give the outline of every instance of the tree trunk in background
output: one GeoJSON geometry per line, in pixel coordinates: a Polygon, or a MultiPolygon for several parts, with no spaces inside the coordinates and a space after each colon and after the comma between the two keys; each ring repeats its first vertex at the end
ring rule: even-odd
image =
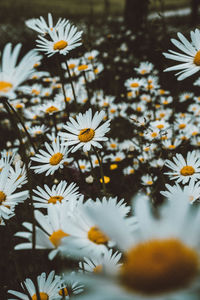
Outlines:
{"type": "Polygon", "coordinates": [[[126,0],[125,4],[124,19],[126,25],[131,29],[136,32],[144,27],[146,20],[147,17],[149,0],[126,0]]]}
{"type": "Polygon", "coordinates": [[[197,25],[198,21],[199,21],[198,18],[198,7],[200,2],[198,1],[200,0],[191,0],[191,25],[193,26],[197,25]]]}

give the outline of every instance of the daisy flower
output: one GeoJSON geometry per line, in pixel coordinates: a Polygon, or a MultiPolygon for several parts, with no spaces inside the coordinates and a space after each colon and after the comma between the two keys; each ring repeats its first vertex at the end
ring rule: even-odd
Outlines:
{"type": "Polygon", "coordinates": [[[16,173],[14,169],[12,173],[11,170],[11,166],[8,164],[3,167],[3,168],[0,174],[0,217],[7,219],[9,214],[13,214],[13,208],[19,203],[21,203],[28,198],[28,194],[29,194],[27,190],[15,193],[14,193],[17,188],[18,188],[24,183],[25,179],[25,175],[20,177],[21,171],[22,170],[18,168],[17,168],[16,173]],[[20,172],[17,171],[20,170],[20,172]]]}
{"type": "Polygon", "coordinates": [[[166,175],[169,175],[171,180],[177,180],[177,183],[182,182],[183,184],[187,183],[192,177],[195,181],[196,180],[200,178],[200,161],[199,154],[197,151],[193,150],[192,152],[188,152],[187,155],[186,159],[180,154],[176,154],[175,158],[174,156],[173,158],[173,162],[169,160],[166,160],[165,165],[173,171],[169,172],[165,172],[166,175]]]}
{"type": "Polygon", "coordinates": [[[53,29],[57,30],[58,27],[61,26],[67,26],[65,25],[69,22],[68,20],[59,18],[54,27],[53,22],[52,14],[50,13],[48,13],[48,24],[45,20],[41,15],[40,18],[36,19],[37,18],[30,19],[25,21],[26,26],[34,30],[43,35],[47,34],[50,29],[52,31],[53,29]]]}
{"type": "Polygon", "coordinates": [[[82,31],[78,31],[76,27],[68,22],[66,24],[59,25],[56,30],[55,27],[52,31],[48,29],[49,39],[46,39],[46,38],[42,36],[38,36],[38,38],[36,41],[38,50],[46,52],[47,56],[49,57],[57,53],[65,55],[70,51],[75,48],[81,45],[82,44],[81,39],[82,31]]]}
{"type": "Polygon", "coordinates": [[[182,80],[192,75],[200,70],[200,41],[199,43],[200,36],[200,32],[197,28],[195,31],[191,31],[190,34],[191,38],[191,42],[188,41],[181,33],[177,33],[177,35],[180,40],[180,41],[175,39],[171,39],[171,41],[177,48],[183,52],[183,53],[178,52],[171,50],[168,51],[171,53],[163,53],[163,54],[166,58],[181,62],[182,63],[168,68],[163,71],[175,71],[179,70],[180,71],[174,75],[178,75],[178,80],[182,80]]]}
{"type": "Polygon", "coordinates": [[[51,189],[45,184],[43,190],[41,187],[37,186],[37,190],[33,189],[33,191],[35,194],[32,199],[38,203],[34,203],[35,208],[40,208],[42,207],[47,208],[49,204],[50,203],[57,204],[55,203],[60,202],[71,201],[69,202],[76,201],[76,200],[80,194],[77,192],[78,188],[75,183],[71,183],[69,186],[66,181],[62,181],[57,185],[53,185],[51,189]]]}
{"type": "Polygon", "coordinates": [[[177,195],[178,194],[180,195],[182,192],[183,199],[186,195],[191,203],[194,203],[196,200],[200,198],[200,182],[196,182],[195,184],[195,180],[191,180],[187,186],[186,184],[183,188],[177,183],[173,186],[167,184],[164,186],[168,189],[165,191],[161,191],[160,193],[164,196],[170,200],[172,200],[176,201],[177,195]]]}
{"type": "MultiPolygon", "coordinates": [[[[134,201],[135,205],[134,209],[139,225],[137,230],[131,233],[127,231],[123,224],[116,228],[113,226],[114,214],[107,214],[102,210],[97,211],[88,207],[88,212],[98,225],[108,236],[114,240],[124,255],[124,261],[118,272],[112,277],[88,276],[84,275],[83,282],[85,282],[88,292],[81,300],[89,300],[93,299],[97,300],[104,299],[110,300],[114,299],[119,300],[145,300],[150,299],[154,300],[181,299],[185,300],[189,299],[194,300],[198,298],[200,270],[199,265],[199,258],[200,254],[199,250],[199,239],[200,211],[198,210],[196,215],[194,214],[191,206],[188,201],[187,197],[183,198],[181,194],[176,201],[169,201],[160,211],[160,218],[155,218],[152,214],[150,203],[145,197],[137,197],[134,201]]],[[[116,216],[115,224],[118,222],[118,217],[116,216]]]]}
{"type": "MultiPolygon", "coordinates": [[[[36,238],[36,249],[47,249],[51,250],[48,256],[51,261],[61,250],[60,245],[63,238],[69,236],[68,229],[68,220],[73,213],[74,201],[66,201],[68,202],[53,204],[49,204],[47,208],[47,215],[45,215],[38,210],[35,210],[35,218],[40,227],[36,226],[35,228],[36,238]]],[[[25,221],[22,225],[29,231],[18,232],[14,235],[28,240],[28,242],[22,243],[15,246],[15,250],[32,249],[32,224],[25,221]]]]}
{"type": "Polygon", "coordinates": [[[141,62],[138,68],[134,68],[134,69],[138,74],[143,75],[143,76],[148,74],[152,72],[154,67],[154,65],[152,63],[148,62],[141,62]]]}
{"type": "Polygon", "coordinates": [[[93,273],[114,274],[115,274],[118,268],[119,269],[121,265],[120,263],[119,265],[119,261],[121,257],[121,253],[117,252],[113,253],[113,251],[111,248],[110,250],[106,249],[104,253],[101,255],[96,256],[88,258],[86,257],[84,257],[84,261],[83,262],[79,262],[79,265],[80,271],[93,273]]]}
{"type": "Polygon", "coordinates": [[[63,111],[65,104],[65,103],[63,100],[61,103],[60,99],[54,99],[56,100],[51,100],[46,103],[43,104],[38,107],[39,110],[44,113],[48,115],[51,115],[58,112],[63,111]]]}
{"type": "Polygon", "coordinates": [[[14,98],[15,96],[15,91],[18,86],[23,82],[28,79],[33,72],[34,72],[34,68],[33,67],[35,62],[36,62],[41,58],[35,50],[30,51],[22,58],[20,62],[16,66],[22,44],[18,44],[14,47],[12,52],[12,44],[8,43],[5,47],[2,54],[2,58],[0,66],[0,96],[5,96],[10,98],[14,98]]]}
{"type": "Polygon", "coordinates": [[[63,275],[63,286],[60,290],[59,293],[60,296],[61,294],[63,298],[62,299],[66,300],[71,298],[71,296],[74,296],[79,294],[83,292],[84,290],[84,285],[81,284],[80,281],[78,281],[75,275],[75,272],[71,272],[67,278],[63,275]]]}
{"type": "MultiPolygon", "coordinates": [[[[60,276],[55,275],[55,271],[51,271],[47,277],[47,273],[43,273],[37,277],[37,282],[39,291],[40,299],[43,300],[49,300],[62,299],[62,296],[59,295],[59,291],[61,286],[63,282],[60,276]]],[[[35,285],[31,279],[27,278],[23,283],[25,285],[26,289],[29,294],[29,297],[27,294],[19,292],[12,290],[8,290],[8,293],[17,297],[16,299],[27,300],[31,299],[36,300],[37,300],[36,288],[35,285]]],[[[24,289],[24,292],[26,292],[23,286],[22,284],[22,288],[24,289]]],[[[14,300],[10,298],[9,298],[8,300],[14,300]]]]}
{"type": "Polygon", "coordinates": [[[97,112],[92,118],[92,110],[90,109],[84,114],[79,113],[75,120],[70,116],[70,122],[66,122],[68,123],[62,127],[66,130],[71,133],[59,132],[59,134],[64,140],[66,145],[69,146],[77,144],[76,146],[72,148],[72,152],[76,152],[79,148],[83,147],[83,151],[86,152],[90,150],[92,146],[99,148],[102,148],[102,145],[98,142],[108,140],[108,138],[104,137],[105,133],[109,131],[110,120],[107,120],[103,125],[99,126],[100,122],[104,119],[105,115],[105,111],[97,112]]]}
{"type": "Polygon", "coordinates": [[[69,159],[68,156],[69,151],[68,150],[67,146],[64,145],[60,143],[60,140],[58,136],[56,139],[57,140],[53,140],[51,146],[46,142],[45,143],[46,151],[40,149],[39,152],[41,154],[35,154],[35,156],[31,157],[31,160],[37,163],[38,165],[30,167],[35,170],[33,171],[36,173],[46,173],[46,176],[54,174],[56,170],[60,169],[58,168],[63,168],[65,163],[69,163],[74,159],[69,159]]]}

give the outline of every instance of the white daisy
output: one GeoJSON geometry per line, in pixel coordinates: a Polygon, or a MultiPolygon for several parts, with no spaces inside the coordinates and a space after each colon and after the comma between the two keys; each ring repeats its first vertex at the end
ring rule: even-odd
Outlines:
{"type": "Polygon", "coordinates": [[[88,292],[81,300],[92,299],[98,300],[102,299],[111,300],[130,300],[134,299],[139,300],[164,300],[173,299],[194,300],[198,299],[200,269],[199,266],[199,260],[200,252],[199,243],[200,209],[195,214],[187,198],[183,198],[181,194],[176,201],[169,201],[160,211],[160,218],[155,218],[152,214],[150,203],[145,197],[139,197],[134,201],[135,205],[135,213],[138,220],[139,228],[134,232],[128,233],[125,227],[121,224],[121,228],[114,228],[113,223],[114,215],[105,214],[102,210],[98,211],[88,208],[90,216],[95,220],[97,225],[111,238],[116,241],[117,245],[124,253],[124,262],[118,273],[112,278],[107,276],[103,278],[98,276],[88,277],[84,277],[88,292]],[[105,223],[111,225],[112,231],[108,225],[105,231],[105,223]]]}
{"type": "Polygon", "coordinates": [[[51,189],[45,184],[43,190],[41,187],[37,186],[37,190],[33,189],[33,191],[37,196],[33,195],[33,200],[37,202],[33,204],[36,208],[40,208],[42,207],[47,208],[49,205],[49,203],[57,204],[55,203],[60,202],[64,202],[66,201],[75,202],[79,195],[80,195],[77,190],[79,189],[75,183],[71,183],[69,186],[66,181],[62,181],[57,185],[53,185],[51,189]]]}
{"type": "Polygon", "coordinates": [[[92,110],[90,109],[84,114],[79,113],[75,121],[71,116],[70,119],[71,122],[67,122],[67,125],[64,125],[63,128],[71,133],[59,132],[59,134],[65,141],[65,145],[69,146],[77,144],[76,146],[72,148],[72,152],[76,152],[79,148],[83,147],[83,151],[86,152],[90,150],[92,146],[99,148],[102,148],[102,145],[98,142],[105,141],[109,138],[104,137],[105,133],[109,131],[110,120],[107,120],[104,124],[99,127],[98,126],[105,116],[105,111],[97,112],[92,118],[92,110]]]}
{"type": "Polygon", "coordinates": [[[49,57],[55,54],[55,53],[59,53],[65,55],[70,51],[75,48],[81,45],[82,44],[81,39],[82,31],[78,31],[76,27],[68,22],[64,25],[58,25],[60,26],[56,28],[58,29],[48,30],[48,32],[50,39],[46,39],[46,38],[42,36],[38,36],[38,38],[36,41],[38,50],[46,52],[47,56],[49,57]]]}
{"type": "Polygon", "coordinates": [[[190,33],[191,39],[193,41],[189,42],[181,33],[177,33],[177,37],[181,40],[179,41],[175,39],[171,39],[171,42],[179,49],[184,53],[180,53],[172,50],[169,50],[170,53],[163,53],[163,55],[167,58],[177,61],[181,62],[181,64],[167,68],[163,71],[174,71],[178,70],[180,71],[174,75],[179,75],[177,79],[182,80],[192,75],[200,70],[200,41],[199,43],[200,37],[200,32],[197,28],[195,31],[191,31],[190,33]]]}
{"type": "Polygon", "coordinates": [[[84,285],[81,284],[79,280],[78,282],[77,279],[75,275],[75,272],[71,272],[67,278],[66,279],[63,275],[63,286],[59,292],[59,295],[62,295],[63,298],[62,299],[66,300],[71,298],[71,297],[79,294],[83,292],[84,290],[84,285]]]}
{"type": "MultiPolygon", "coordinates": [[[[48,276],[44,273],[43,273],[37,277],[37,281],[40,298],[42,300],[49,300],[62,299],[62,296],[59,295],[59,291],[61,286],[63,282],[60,276],[55,275],[55,271],[51,271],[48,276]]],[[[37,300],[36,288],[35,285],[31,279],[27,278],[23,283],[22,288],[23,288],[24,292],[28,292],[29,296],[26,294],[12,290],[8,290],[8,293],[13,295],[17,297],[17,299],[25,300],[29,300],[30,298],[34,300],[37,300]],[[26,288],[26,291],[24,287],[23,286],[24,284],[26,288]]],[[[9,298],[8,300],[15,300],[10,298],[9,298]]]]}
{"type": "Polygon", "coordinates": [[[56,170],[60,169],[58,168],[63,168],[65,163],[70,163],[73,159],[68,158],[68,154],[69,152],[67,146],[64,145],[60,143],[60,140],[58,136],[56,139],[57,140],[53,140],[51,146],[46,142],[45,141],[45,146],[47,150],[48,151],[40,150],[39,151],[40,154],[35,154],[35,156],[31,157],[31,160],[35,161],[39,165],[33,166],[30,168],[34,169],[35,173],[41,173],[46,172],[46,176],[54,174],[56,170]]]}
{"type": "Polygon", "coordinates": [[[64,18],[64,19],[59,18],[55,26],[53,24],[53,19],[51,13],[48,13],[48,24],[45,20],[41,15],[40,18],[36,19],[37,18],[30,19],[25,21],[26,26],[38,32],[43,35],[47,34],[50,29],[52,31],[54,28],[55,30],[60,26],[66,26],[66,25],[69,21],[64,18]]]}
{"type": "Polygon", "coordinates": [[[10,98],[14,98],[15,96],[15,91],[18,86],[24,81],[28,79],[30,75],[34,72],[34,68],[33,67],[35,62],[36,62],[41,58],[35,50],[32,50],[27,53],[16,66],[19,55],[22,44],[18,44],[14,47],[12,52],[12,44],[8,43],[5,47],[2,54],[2,58],[0,66],[0,96],[5,96],[10,98]]]}
{"type": "Polygon", "coordinates": [[[195,181],[196,180],[200,178],[200,160],[198,152],[194,150],[195,151],[189,152],[188,151],[186,159],[180,154],[176,154],[176,156],[172,158],[174,162],[170,161],[171,160],[166,160],[165,165],[173,171],[171,172],[165,172],[165,174],[169,175],[171,180],[177,180],[177,183],[182,182],[183,184],[187,183],[192,177],[195,181]]]}

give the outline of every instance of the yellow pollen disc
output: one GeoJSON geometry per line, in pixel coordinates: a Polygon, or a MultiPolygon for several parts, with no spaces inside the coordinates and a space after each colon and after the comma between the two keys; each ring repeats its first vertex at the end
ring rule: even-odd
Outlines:
{"type": "Polygon", "coordinates": [[[88,56],[88,60],[93,60],[94,58],[94,56],[88,56]]]}
{"type": "Polygon", "coordinates": [[[145,182],[149,185],[152,185],[153,183],[154,182],[150,180],[150,181],[145,182]]]}
{"type": "Polygon", "coordinates": [[[146,70],[144,69],[139,72],[143,75],[146,73],[146,70]]]}
{"type": "Polygon", "coordinates": [[[162,102],[164,103],[162,104],[167,105],[168,103],[168,101],[166,100],[162,102]]]}
{"type": "Polygon", "coordinates": [[[35,89],[32,89],[31,93],[35,95],[39,95],[40,93],[40,91],[35,89]]]}
{"type": "Polygon", "coordinates": [[[139,87],[139,84],[135,82],[136,83],[131,83],[131,85],[129,85],[133,88],[135,88],[139,87]]]}
{"type": "Polygon", "coordinates": [[[159,135],[155,132],[154,131],[151,135],[152,138],[154,138],[158,136],[159,135]]]}
{"type": "MultiPolygon", "coordinates": [[[[110,177],[106,176],[104,176],[104,183],[106,184],[110,182],[110,177]]],[[[100,180],[101,184],[103,182],[101,177],[100,180]]]]}
{"type": "Polygon", "coordinates": [[[54,246],[57,247],[60,245],[62,237],[63,238],[68,236],[70,235],[64,232],[60,229],[57,231],[53,232],[51,236],[50,235],[49,239],[54,246]]]}
{"type": "Polygon", "coordinates": [[[80,169],[84,170],[86,167],[85,165],[80,165],[80,169]]]}
{"type": "Polygon", "coordinates": [[[51,203],[56,204],[59,200],[59,202],[63,201],[61,200],[65,198],[61,196],[52,196],[48,199],[48,203],[51,203]]]}
{"type": "Polygon", "coordinates": [[[81,142],[87,142],[93,139],[94,135],[95,135],[95,131],[93,129],[89,128],[84,128],[86,129],[82,129],[79,134],[78,137],[81,142]]]}
{"type": "Polygon", "coordinates": [[[0,168],[0,173],[3,169],[4,168],[0,168]]]}
{"type": "Polygon", "coordinates": [[[133,169],[132,169],[128,172],[131,174],[132,174],[136,171],[133,169]]]}
{"type": "Polygon", "coordinates": [[[197,130],[196,132],[195,130],[193,133],[192,131],[192,136],[194,136],[198,134],[197,130]]]}
{"type": "MultiPolygon", "coordinates": [[[[39,293],[40,297],[40,300],[48,300],[49,298],[48,294],[41,292],[39,293]]],[[[38,299],[36,294],[35,293],[32,297],[32,300],[37,300],[38,299]]]]}
{"type": "Polygon", "coordinates": [[[118,166],[117,164],[111,164],[110,166],[110,170],[113,170],[119,167],[118,166]]]}
{"type": "Polygon", "coordinates": [[[69,64],[68,68],[69,66],[69,69],[74,69],[76,65],[74,64],[69,64]]]}
{"type": "Polygon", "coordinates": [[[132,97],[133,93],[132,92],[128,92],[127,95],[127,97],[132,97]]]}
{"type": "Polygon", "coordinates": [[[137,107],[136,111],[137,110],[139,112],[141,112],[142,108],[141,110],[141,107],[137,107]]]}
{"type": "Polygon", "coordinates": [[[35,135],[43,134],[42,133],[42,131],[40,130],[36,131],[35,130],[35,135]]]}
{"type": "Polygon", "coordinates": [[[4,92],[7,93],[13,86],[11,83],[3,81],[0,81],[0,92],[4,92]]]}
{"type": "Polygon", "coordinates": [[[183,123],[179,125],[179,129],[184,129],[186,126],[187,125],[183,123]]]}
{"type": "Polygon", "coordinates": [[[61,296],[65,295],[63,296],[68,296],[68,291],[66,287],[64,288],[59,291],[59,295],[61,296]]]}
{"type": "Polygon", "coordinates": [[[196,54],[194,58],[193,63],[198,66],[200,66],[200,49],[196,54]]]}
{"type": "Polygon", "coordinates": [[[94,226],[93,228],[92,226],[88,232],[88,239],[94,243],[97,244],[106,244],[109,240],[107,236],[102,232],[97,228],[99,227],[94,226]]]}
{"type": "Polygon", "coordinates": [[[45,96],[49,96],[51,94],[49,92],[45,92],[45,96]]]}
{"type": "Polygon", "coordinates": [[[163,118],[165,115],[165,113],[160,113],[160,118],[163,118]]]}
{"type": "Polygon", "coordinates": [[[19,103],[14,106],[18,109],[24,108],[23,107],[23,105],[19,103]]]}
{"type": "Polygon", "coordinates": [[[110,105],[106,102],[104,102],[103,105],[105,107],[109,106],[110,105]]]}
{"type": "Polygon", "coordinates": [[[98,165],[99,163],[99,161],[97,159],[94,161],[95,165],[98,165]]]}
{"type": "Polygon", "coordinates": [[[70,102],[71,100],[71,98],[70,97],[66,97],[65,100],[66,102],[70,102]]]}
{"type": "Polygon", "coordinates": [[[161,95],[165,94],[165,90],[161,89],[160,91],[160,95],[161,95]]]}
{"type": "Polygon", "coordinates": [[[110,146],[113,150],[114,149],[118,146],[114,143],[111,143],[110,146]]]}
{"type": "Polygon", "coordinates": [[[185,176],[189,176],[194,174],[195,173],[195,169],[191,166],[184,166],[180,171],[181,175],[185,176]]]}
{"type": "Polygon", "coordinates": [[[51,165],[55,165],[59,164],[63,157],[63,154],[58,152],[59,153],[54,154],[50,159],[49,162],[51,165]]]}
{"type": "Polygon", "coordinates": [[[130,288],[139,292],[148,294],[155,293],[166,292],[184,287],[192,281],[197,274],[198,270],[198,255],[194,250],[185,245],[181,241],[171,238],[173,239],[159,240],[151,240],[147,242],[141,243],[128,251],[123,265],[121,268],[121,278],[124,284],[130,288]]]}
{"type": "Polygon", "coordinates": [[[171,149],[175,149],[175,145],[169,145],[168,148],[171,149]]]}
{"type": "Polygon", "coordinates": [[[52,106],[48,107],[45,111],[47,113],[51,113],[59,111],[57,110],[59,109],[54,106],[52,106]]]}
{"type": "Polygon", "coordinates": [[[2,191],[0,191],[0,206],[2,203],[3,202],[6,200],[6,194],[2,191]]]}
{"type": "Polygon", "coordinates": [[[115,160],[116,162],[121,161],[121,158],[120,157],[116,157],[115,160]]]}
{"type": "Polygon", "coordinates": [[[146,152],[150,150],[150,148],[149,147],[145,147],[144,150],[145,152],[146,150],[146,152]]]}
{"type": "Polygon", "coordinates": [[[83,71],[87,69],[88,69],[88,65],[82,65],[78,66],[78,68],[79,71],[83,71]]]}
{"type": "Polygon", "coordinates": [[[160,124],[156,126],[158,129],[163,129],[164,127],[164,125],[162,124],[160,124]]]}
{"type": "Polygon", "coordinates": [[[115,113],[117,111],[114,109],[110,109],[111,114],[112,113],[115,113]]]}
{"type": "Polygon", "coordinates": [[[93,267],[93,272],[98,274],[101,273],[102,273],[103,267],[102,265],[97,265],[94,269],[93,267]]]}
{"type": "Polygon", "coordinates": [[[95,68],[94,71],[95,74],[98,74],[99,72],[98,68],[95,68]]]}
{"type": "Polygon", "coordinates": [[[62,40],[59,41],[55,43],[54,42],[53,49],[56,50],[61,50],[67,47],[68,45],[68,43],[66,41],[62,40]]]}

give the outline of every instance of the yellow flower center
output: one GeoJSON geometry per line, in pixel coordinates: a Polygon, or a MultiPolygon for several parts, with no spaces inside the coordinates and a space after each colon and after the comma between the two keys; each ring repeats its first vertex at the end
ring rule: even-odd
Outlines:
{"type": "Polygon", "coordinates": [[[141,243],[128,251],[126,256],[124,265],[121,268],[121,278],[124,284],[130,288],[137,291],[148,294],[153,293],[157,293],[169,291],[183,287],[191,282],[197,273],[198,271],[198,255],[194,250],[185,245],[181,241],[171,238],[173,239],[157,240],[156,239],[141,243]]]}
{"type": "Polygon", "coordinates": [[[45,111],[46,113],[50,113],[57,112],[58,111],[58,107],[57,109],[56,107],[52,105],[53,106],[48,107],[45,111]]]}
{"type": "Polygon", "coordinates": [[[168,148],[171,149],[175,149],[175,145],[169,145],[168,148]]]}
{"type": "Polygon", "coordinates": [[[92,56],[88,56],[88,60],[93,60],[94,58],[94,56],[90,55],[92,56]]]}
{"type": "Polygon", "coordinates": [[[115,160],[116,162],[121,161],[121,158],[120,157],[116,157],[115,160]]]}
{"type": "Polygon", "coordinates": [[[160,95],[161,95],[165,94],[165,90],[161,89],[160,91],[160,95]]]}
{"type": "Polygon", "coordinates": [[[34,134],[37,135],[42,134],[42,131],[41,130],[37,130],[37,132],[36,130],[34,134]]]}
{"type": "MultiPolygon", "coordinates": [[[[110,177],[106,176],[104,176],[104,183],[106,184],[110,182],[110,177]]],[[[101,177],[100,180],[101,184],[103,181],[101,177]]]]}
{"type": "MultiPolygon", "coordinates": [[[[40,300],[48,300],[49,298],[48,294],[44,293],[45,292],[41,292],[39,293],[40,297],[40,300]]],[[[36,294],[35,293],[32,297],[32,300],[37,300],[38,299],[36,294]]]]}
{"type": "Polygon", "coordinates": [[[110,166],[110,170],[113,170],[117,168],[119,166],[116,164],[111,164],[110,166]]]}
{"type": "Polygon", "coordinates": [[[62,237],[63,238],[68,236],[70,235],[64,232],[60,229],[57,231],[53,232],[51,236],[50,235],[49,239],[54,246],[57,247],[60,245],[62,237]]]}
{"type": "Polygon", "coordinates": [[[183,123],[179,125],[179,129],[184,129],[186,126],[187,125],[183,123]]]}
{"type": "Polygon", "coordinates": [[[0,206],[2,203],[3,202],[6,200],[6,194],[2,191],[0,191],[0,206]]]}
{"type": "Polygon", "coordinates": [[[63,296],[68,296],[68,291],[66,287],[64,288],[59,291],[59,295],[61,296],[65,295],[63,296]]]}
{"type": "Polygon", "coordinates": [[[129,172],[129,174],[134,174],[135,170],[134,169],[130,169],[129,172]]]}
{"type": "Polygon", "coordinates": [[[78,70],[81,71],[83,71],[87,69],[88,67],[88,65],[80,65],[79,67],[78,65],[78,70]]]}
{"type": "Polygon", "coordinates": [[[4,92],[7,93],[13,86],[11,83],[3,81],[0,81],[0,92],[4,92]]]}
{"type": "Polygon", "coordinates": [[[135,88],[139,87],[139,83],[135,82],[133,84],[132,82],[130,86],[133,88],[135,88]]]}
{"type": "Polygon", "coordinates": [[[94,243],[97,244],[106,244],[109,240],[107,236],[102,232],[100,230],[98,227],[94,226],[93,228],[92,226],[88,232],[88,239],[94,243]]]}
{"type": "Polygon", "coordinates": [[[80,169],[83,170],[87,167],[84,165],[80,165],[80,169]]]}
{"type": "Polygon", "coordinates": [[[62,40],[59,41],[55,43],[54,42],[53,49],[56,50],[61,50],[67,47],[68,45],[68,43],[66,41],[62,40]]]}
{"type": "Polygon", "coordinates": [[[95,68],[94,71],[95,74],[98,74],[99,72],[98,68],[95,68]]]}
{"type": "Polygon", "coordinates": [[[19,103],[18,103],[14,106],[18,109],[19,109],[23,108],[23,104],[19,103]]]}
{"type": "Polygon", "coordinates": [[[127,97],[132,97],[133,93],[132,92],[128,92],[127,95],[127,97]]]}
{"type": "Polygon", "coordinates": [[[40,91],[36,89],[32,89],[31,93],[35,95],[39,95],[40,93],[40,91]]]}
{"type": "Polygon", "coordinates": [[[93,272],[98,274],[101,273],[102,273],[103,267],[102,265],[97,265],[94,269],[93,267],[93,272]]]}
{"type": "Polygon", "coordinates": [[[167,105],[168,103],[167,99],[166,101],[165,99],[163,102],[164,105],[167,105]]]}
{"type": "Polygon", "coordinates": [[[79,134],[78,137],[81,142],[87,142],[93,139],[94,135],[95,135],[95,131],[93,129],[89,128],[84,128],[86,129],[82,129],[79,134]]]}
{"type": "Polygon", "coordinates": [[[159,135],[155,132],[154,131],[151,135],[152,138],[154,138],[158,136],[159,135]]]}
{"type": "Polygon", "coordinates": [[[164,125],[162,124],[160,124],[156,126],[158,129],[163,129],[164,127],[164,125]]]}
{"type": "Polygon", "coordinates": [[[185,176],[189,176],[194,174],[195,173],[195,169],[191,166],[184,166],[180,171],[181,175],[185,176]]]}
{"type": "Polygon", "coordinates": [[[146,182],[148,185],[152,185],[153,183],[154,182],[150,180],[146,182]]]}
{"type": "Polygon", "coordinates": [[[143,75],[146,74],[147,71],[144,69],[139,72],[143,75]]]}
{"type": "Polygon", "coordinates": [[[59,202],[63,201],[61,200],[65,198],[61,196],[51,196],[48,201],[48,203],[51,203],[56,204],[59,200],[59,202]]]}
{"type": "Polygon", "coordinates": [[[70,97],[66,97],[65,100],[66,102],[70,102],[71,100],[71,98],[70,97]]]}
{"type": "Polygon", "coordinates": [[[58,152],[58,153],[55,154],[50,158],[49,163],[52,165],[56,165],[60,163],[60,162],[63,158],[63,154],[58,152]]]}
{"type": "Polygon", "coordinates": [[[198,134],[197,130],[196,132],[195,130],[193,133],[192,131],[192,136],[194,136],[198,134]]]}
{"type": "Polygon", "coordinates": [[[71,64],[70,63],[68,67],[70,68],[68,69],[74,69],[76,65],[72,63],[71,64]]]}
{"type": "Polygon", "coordinates": [[[114,143],[111,143],[110,146],[113,150],[114,149],[118,146],[114,143]]]}
{"type": "Polygon", "coordinates": [[[200,66],[200,49],[196,54],[194,58],[193,63],[198,66],[200,66]]]}

